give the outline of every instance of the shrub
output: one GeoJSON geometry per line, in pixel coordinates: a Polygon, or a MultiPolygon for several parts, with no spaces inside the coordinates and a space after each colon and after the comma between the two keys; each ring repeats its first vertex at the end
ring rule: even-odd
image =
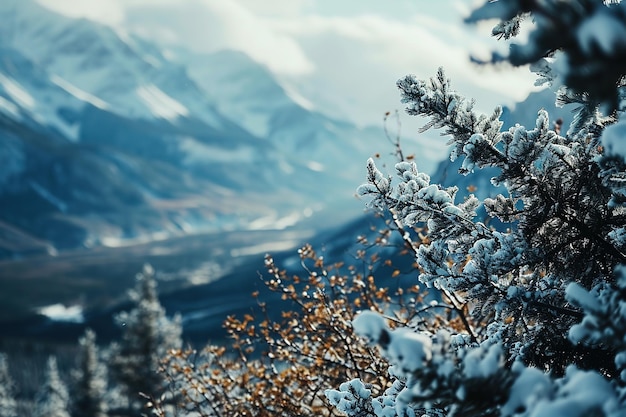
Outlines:
{"type": "MultiPolygon", "coordinates": [[[[259,293],[252,294],[258,300],[258,312],[240,318],[228,317],[224,324],[232,341],[227,346],[209,345],[199,352],[192,350],[173,350],[164,360],[162,369],[174,392],[181,394],[179,409],[196,412],[202,416],[226,415],[231,416],[255,416],[332,415],[333,411],[324,397],[324,390],[341,382],[347,375],[364,381],[370,389],[381,392],[391,383],[386,371],[388,364],[377,352],[358,340],[353,334],[351,322],[357,310],[364,309],[393,314],[393,323],[406,323],[418,314],[416,307],[421,301],[417,287],[401,288],[391,294],[389,289],[377,286],[374,276],[375,264],[386,264],[377,254],[368,260],[365,249],[357,254],[367,265],[361,273],[357,267],[338,263],[326,266],[323,256],[318,255],[309,244],[298,251],[305,276],[289,275],[278,267],[273,258],[268,255],[265,260],[268,276],[264,283],[272,294],[280,294],[280,302],[265,303],[259,293]]],[[[161,415],[165,415],[165,408],[156,403],[156,408],[161,415]]]]}

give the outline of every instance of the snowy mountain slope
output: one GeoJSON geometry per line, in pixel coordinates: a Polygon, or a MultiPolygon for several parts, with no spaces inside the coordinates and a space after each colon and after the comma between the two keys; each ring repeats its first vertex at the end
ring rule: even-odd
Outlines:
{"type": "Polygon", "coordinates": [[[28,0],[0,3],[0,17],[8,24],[0,26],[0,162],[0,198],[4,207],[0,217],[4,238],[2,258],[65,249],[212,230],[281,228],[298,222],[316,212],[324,209],[324,224],[337,224],[360,213],[352,198],[355,185],[364,174],[363,162],[383,135],[380,129],[364,130],[310,111],[279,85],[269,71],[243,55],[227,51],[200,57],[180,51],[175,59],[166,59],[159,47],[146,40],[130,37],[88,20],[67,18],[53,13],[28,0]]]}
{"type": "Polygon", "coordinates": [[[51,81],[48,75],[20,53],[12,48],[0,47],[0,55],[2,59],[0,63],[0,110],[4,115],[21,121],[32,126],[43,125],[65,138],[74,141],[78,140],[78,126],[67,116],[78,111],[89,104],[70,93],[65,89],[51,81]]]}
{"type": "Polygon", "coordinates": [[[160,233],[171,234],[183,233],[194,227],[224,227],[229,221],[238,224],[237,216],[250,219],[273,212],[259,197],[249,196],[250,201],[255,203],[255,210],[241,206],[238,199],[226,188],[206,179],[189,177],[175,165],[151,160],[147,161],[122,152],[69,141],[51,141],[48,135],[0,116],[0,153],[3,159],[12,160],[11,169],[2,171],[5,175],[0,194],[0,227],[3,231],[4,240],[0,244],[0,257],[32,254],[88,246],[94,246],[132,239],[155,237],[160,233]]]}
{"type": "Polygon", "coordinates": [[[70,91],[83,91],[96,106],[128,117],[151,120],[157,118],[173,121],[192,114],[210,126],[219,128],[220,118],[195,83],[186,76],[184,68],[171,63],[153,51],[148,55],[139,50],[130,37],[122,37],[109,28],[84,19],[72,19],[56,15],[29,1],[15,2],[11,8],[9,2],[0,9],[0,16],[14,23],[3,28],[3,43],[21,52],[28,58],[54,76],[53,80],[70,91]]]}
{"type": "Polygon", "coordinates": [[[259,137],[267,137],[271,129],[271,120],[274,114],[297,105],[285,92],[268,70],[258,64],[241,52],[226,50],[211,54],[195,54],[187,51],[178,59],[187,63],[189,76],[200,85],[222,114],[234,120],[251,133],[259,137]]]}
{"type": "Polygon", "coordinates": [[[303,161],[313,170],[333,172],[337,176],[354,181],[362,176],[365,158],[376,150],[384,138],[381,129],[356,129],[354,125],[335,119],[330,118],[312,109],[310,103],[293,91],[288,91],[276,81],[267,68],[261,66],[242,53],[234,51],[223,51],[212,54],[199,55],[186,52],[179,58],[186,63],[190,77],[200,85],[213,100],[222,114],[236,122],[256,136],[267,138],[277,147],[303,161]]]}

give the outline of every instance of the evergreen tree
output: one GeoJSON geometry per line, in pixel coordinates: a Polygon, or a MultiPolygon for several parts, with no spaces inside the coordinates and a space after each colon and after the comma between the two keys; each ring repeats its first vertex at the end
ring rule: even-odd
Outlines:
{"type": "Polygon", "coordinates": [[[514,65],[531,64],[540,81],[556,85],[558,104],[576,104],[575,117],[564,136],[559,126],[551,124],[547,111],[539,109],[535,126],[527,128],[517,125],[503,132],[499,107],[491,115],[476,114],[472,103],[454,90],[442,70],[428,82],[409,75],[397,82],[408,113],[431,118],[423,130],[435,127],[450,137],[451,159],[462,158],[461,174],[472,175],[484,168],[494,168],[499,172],[490,182],[504,186],[507,192],[481,200],[472,195],[460,202],[456,200],[457,188],[437,185],[411,161],[400,161],[395,167],[396,181],[379,170],[371,158],[367,164],[367,183],[358,188],[359,195],[371,197],[371,207],[391,214],[400,227],[419,226],[428,233],[419,242],[407,232],[402,237],[414,253],[419,269],[419,280],[428,287],[439,290],[448,313],[434,318],[439,327],[425,326],[433,317],[423,316],[398,328],[381,314],[365,310],[352,321],[354,331],[372,345],[376,345],[392,365],[389,372],[397,381],[383,393],[374,393],[373,388],[357,378],[325,392],[332,405],[349,416],[449,416],[616,417],[626,415],[626,247],[626,109],[626,3],[595,0],[490,1],[472,13],[468,20],[500,19],[492,34],[509,40],[518,33],[522,19],[533,19],[526,44],[512,44],[509,56],[494,55],[493,61],[507,61],[514,65]],[[482,205],[490,218],[501,220],[508,228],[495,229],[476,215],[482,205]]]}
{"type": "Polygon", "coordinates": [[[77,360],[77,366],[73,373],[74,382],[72,394],[73,398],[73,417],[106,417],[107,407],[104,399],[106,392],[107,385],[106,374],[106,369],[100,361],[98,349],[96,342],[96,336],[93,331],[87,330],[84,335],[79,341],[79,352],[77,360]]]}
{"type": "Polygon", "coordinates": [[[110,354],[110,364],[112,375],[122,386],[132,408],[138,408],[140,404],[141,394],[149,396],[159,396],[164,388],[164,376],[159,373],[160,361],[169,349],[180,349],[182,328],[178,316],[173,320],[168,319],[163,308],[158,299],[154,271],[151,266],[146,265],[141,273],[137,275],[137,287],[129,293],[136,306],[131,311],[122,313],[117,316],[116,321],[123,330],[121,343],[112,346],[110,354]]]}
{"type": "Polygon", "coordinates": [[[3,353],[0,353],[0,417],[17,417],[17,405],[14,396],[14,383],[9,373],[7,356],[3,353]]]}
{"type": "Polygon", "coordinates": [[[69,403],[69,394],[66,386],[59,376],[56,358],[52,356],[48,360],[45,375],[45,381],[38,391],[35,400],[35,408],[34,417],[71,417],[68,411],[69,403]]]}

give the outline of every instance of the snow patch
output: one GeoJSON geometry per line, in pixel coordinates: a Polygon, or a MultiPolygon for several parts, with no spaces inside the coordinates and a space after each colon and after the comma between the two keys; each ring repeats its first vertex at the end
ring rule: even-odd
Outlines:
{"type": "Polygon", "coordinates": [[[605,129],[601,137],[601,141],[608,153],[626,158],[626,121],[621,120],[617,123],[609,126],[605,129]]]}
{"type": "Polygon", "coordinates": [[[365,310],[361,312],[353,319],[352,324],[354,330],[356,334],[365,339],[368,343],[373,344],[379,343],[381,336],[384,332],[388,333],[390,331],[383,317],[377,313],[369,310],[365,310]]]}
{"type": "Polygon", "coordinates": [[[67,208],[67,204],[60,199],[55,196],[48,190],[44,187],[37,183],[33,181],[29,181],[29,184],[33,189],[36,192],[43,198],[56,207],[60,212],[66,212],[67,208]]]}
{"type": "Polygon", "coordinates": [[[0,73],[0,84],[8,95],[16,102],[20,105],[30,110],[34,110],[36,102],[34,98],[18,83],[14,80],[0,73]]]}
{"type": "Polygon", "coordinates": [[[51,81],[72,95],[80,100],[91,104],[96,107],[105,110],[110,106],[106,102],[95,96],[75,86],[57,75],[53,75],[51,78],[51,81]]]}
{"type": "Polygon", "coordinates": [[[412,373],[423,367],[432,357],[432,341],[428,335],[412,331],[406,328],[399,328],[394,330],[390,330],[382,316],[375,312],[366,310],[359,313],[352,322],[352,325],[356,334],[366,339],[369,344],[378,344],[391,364],[395,369],[404,373],[412,373]]]}
{"type": "Polygon", "coordinates": [[[602,9],[583,21],[577,31],[578,43],[585,54],[592,55],[596,49],[600,50],[604,54],[610,55],[615,51],[623,50],[626,46],[626,30],[623,25],[614,14],[607,10],[602,9]]]}
{"type": "Polygon", "coordinates": [[[139,97],[152,113],[156,117],[162,118],[171,121],[173,121],[182,116],[184,117],[189,115],[189,112],[187,108],[179,102],[169,96],[153,84],[137,87],[136,92],[139,97]]]}
{"type": "Polygon", "coordinates": [[[127,247],[140,244],[151,243],[159,241],[163,241],[171,237],[170,233],[166,231],[156,231],[158,232],[148,233],[135,237],[131,238],[127,238],[111,236],[105,236],[99,239],[102,246],[114,248],[127,247]]]}
{"type": "Polygon", "coordinates": [[[151,55],[144,55],[142,58],[145,62],[154,67],[157,68],[161,67],[161,62],[155,57],[151,55]]]}
{"type": "Polygon", "coordinates": [[[554,399],[539,401],[531,416],[574,417],[580,417],[592,415],[617,416],[618,401],[612,386],[609,382],[596,372],[580,370],[571,365],[566,371],[565,382],[559,389],[554,399]]]}
{"type": "Polygon", "coordinates": [[[255,152],[253,148],[241,146],[231,149],[208,145],[192,137],[179,137],[179,146],[181,150],[188,154],[184,163],[203,163],[213,161],[231,161],[252,162],[255,156],[255,152]]]}
{"type": "Polygon", "coordinates": [[[38,87],[29,86],[37,92],[36,99],[28,92],[26,87],[15,80],[0,73],[0,92],[4,91],[8,99],[4,97],[0,97],[0,110],[13,116],[21,119],[21,114],[27,114],[39,123],[55,128],[68,139],[74,141],[78,140],[78,133],[80,126],[69,124],[59,116],[57,109],[60,107],[58,97],[49,90],[37,91],[38,87]]]}
{"type": "Polygon", "coordinates": [[[314,110],[315,106],[311,101],[303,96],[293,88],[289,86],[282,85],[286,95],[297,104],[303,108],[310,111],[314,110]]]}
{"type": "Polygon", "coordinates": [[[278,161],[278,165],[281,171],[286,174],[291,174],[295,172],[295,170],[293,166],[288,163],[284,160],[283,161],[282,159],[278,161]]]}
{"type": "Polygon", "coordinates": [[[531,409],[534,404],[552,396],[552,385],[549,376],[543,372],[535,368],[527,368],[518,363],[513,366],[523,369],[522,370],[511,388],[509,399],[502,409],[502,415],[508,416],[515,414],[516,410],[526,410],[531,409]]]}
{"type": "Polygon", "coordinates": [[[587,312],[597,312],[601,311],[601,305],[599,300],[583,287],[576,282],[570,282],[565,291],[565,296],[567,300],[580,307],[587,312]]]}
{"type": "Polygon", "coordinates": [[[391,364],[397,367],[402,371],[406,373],[413,373],[425,366],[432,356],[432,341],[426,334],[417,333],[405,328],[400,328],[395,330],[391,334],[391,341],[388,348],[387,353],[388,358],[391,364]]]}
{"type": "Polygon", "coordinates": [[[298,212],[294,212],[282,218],[278,218],[274,215],[270,215],[256,219],[249,223],[248,229],[253,230],[283,230],[294,225],[298,223],[302,216],[309,217],[312,213],[307,216],[308,211],[306,209],[302,214],[298,212]]]}
{"type": "Polygon", "coordinates": [[[465,375],[470,378],[487,378],[496,373],[501,369],[502,362],[502,349],[498,344],[494,344],[487,349],[481,346],[470,351],[465,357],[463,361],[465,375]]]}
{"type": "Polygon", "coordinates": [[[4,113],[19,119],[21,119],[19,108],[13,103],[5,99],[4,97],[0,96],[0,111],[3,111],[4,113]]]}
{"type": "Polygon", "coordinates": [[[357,379],[352,380],[341,384],[339,390],[330,389],[325,391],[325,395],[331,404],[335,406],[338,410],[349,416],[356,415],[366,415],[359,408],[359,401],[361,400],[370,398],[371,394],[371,390],[366,387],[361,380],[357,379]]]}
{"type": "Polygon", "coordinates": [[[236,257],[254,255],[265,253],[277,252],[289,250],[294,248],[299,245],[300,241],[296,240],[287,240],[285,241],[273,242],[260,244],[231,250],[229,254],[233,257],[236,257]]]}
{"type": "Polygon", "coordinates": [[[84,318],[83,311],[82,307],[76,305],[74,306],[66,306],[62,304],[54,304],[48,306],[42,307],[38,309],[38,313],[47,317],[52,320],[61,322],[84,323],[84,318]]]}
{"type": "Polygon", "coordinates": [[[325,169],[324,165],[318,162],[314,161],[311,161],[307,163],[307,167],[311,170],[317,172],[321,172],[325,170],[325,169]]]}

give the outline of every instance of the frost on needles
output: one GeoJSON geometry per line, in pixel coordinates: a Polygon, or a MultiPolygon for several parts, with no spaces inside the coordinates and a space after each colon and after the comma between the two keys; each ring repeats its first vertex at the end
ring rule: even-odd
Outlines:
{"type": "Polygon", "coordinates": [[[397,82],[407,113],[428,118],[422,132],[433,127],[449,138],[451,160],[462,159],[461,173],[468,176],[488,166],[499,172],[490,182],[506,191],[481,201],[472,195],[458,202],[456,188],[435,184],[411,161],[398,161],[393,177],[381,172],[373,159],[367,160],[367,182],[356,190],[373,208],[390,214],[400,227],[421,226],[426,237],[418,240],[406,232],[401,236],[414,252],[422,284],[441,292],[441,303],[449,305],[442,314],[398,324],[391,310],[381,314],[365,310],[353,320],[353,329],[364,341],[378,346],[382,356],[389,361],[393,385],[382,390],[354,379],[326,392],[327,400],[347,416],[530,416],[535,417],[626,416],[626,268],[626,129],[622,118],[626,105],[626,5],[612,1],[541,1],[503,0],[488,2],[470,15],[468,22],[498,18],[493,36],[514,40],[524,19],[532,23],[525,44],[513,43],[508,56],[494,55],[492,62],[506,61],[514,65],[532,64],[540,83],[552,84],[558,105],[574,104],[576,116],[566,133],[540,108],[534,126],[515,126],[503,131],[500,107],[488,115],[476,113],[473,102],[455,91],[442,69],[429,81],[407,76],[397,82]],[[476,215],[482,205],[488,217],[476,215]],[[504,227],[492,227],[496,218],[504,227]]]}

